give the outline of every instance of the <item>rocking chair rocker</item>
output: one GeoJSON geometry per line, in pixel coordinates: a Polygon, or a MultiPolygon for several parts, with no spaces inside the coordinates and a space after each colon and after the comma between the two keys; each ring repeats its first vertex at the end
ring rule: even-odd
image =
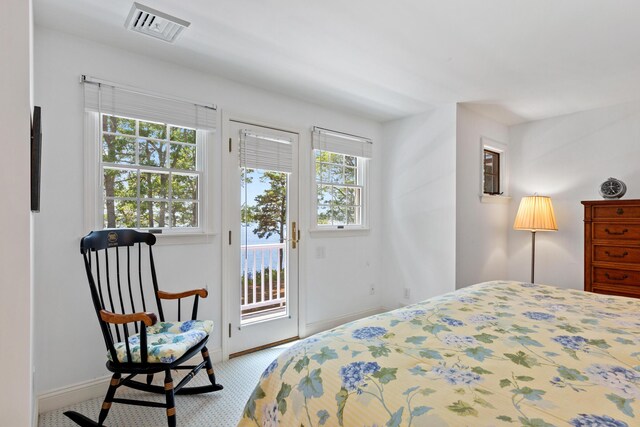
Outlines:
{"type": "Polygon", "coordinates": [[[166,408],[168,426],[176,427],[176,410],[174,404],[174,394],[198,394],[221,390],[224,386],[217,384],[206,345],[214,322],[197,320],[198,298],[206,298],[208,293],[204,288],[177,293],[159,291],[152,250],[157,238],[152,234],[123,229],[92,232],[83,238],[80,246],[90,287],[91,295],[108,353],[106,366],[113,374],[97,423],[77,412],[69,411],[64,414],[80,426],[102,426],[113,403],[166,408]],[[113,397],[120,386],[166,395],[166,403],[113,397]],[[162,300],[177,300],[178,322],[165,322],[162,300]],[[181,300],[186,297],[194,297],[191,320],[180,322],[181,300]],[[211,384],[203,386],[184,387],[204,366],[211,384]],[[155,314],[148,311],[144,293],[152,291],[160,321],[158,322],[155,314]],[[178,384],[174,386],[171,370],[191,370],[178,384]],[[149,268],[153,289],[144,289],[142,280],[148,281],[148,274],[143,274],[142,267],[149,268]],[[152,384],[154,374],[164,372],[164,387],[152,384]],[[182,366],[199,352],[204,360],[196,365],[182,366]],[[146,382],[134,381],[136,375],[146,375],[146,382]],[[148,249],[148,267],[144,254],[148,249]]]}

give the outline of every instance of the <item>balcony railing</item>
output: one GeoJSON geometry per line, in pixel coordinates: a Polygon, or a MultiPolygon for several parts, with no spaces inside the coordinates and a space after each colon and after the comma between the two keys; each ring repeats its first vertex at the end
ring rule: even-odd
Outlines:
{"type": "Polygon", "coordinates": [[[276,311],[283,311],[286,303],[286,292],[285,255],[286,243],[277,243],[275,244],[241,245],[241,280],[242,292],[241,311],[243,320],[256,317],[265,314],[270,314],[276,311]]]}

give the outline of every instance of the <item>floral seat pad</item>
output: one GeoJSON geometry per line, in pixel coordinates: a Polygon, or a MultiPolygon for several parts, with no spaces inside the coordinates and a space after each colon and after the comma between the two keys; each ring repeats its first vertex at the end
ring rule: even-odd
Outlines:
{"type": "MultiPolygon", "coordinates": [[[[147,328],[147,333],[148,363],[170,363],[181,357],[188,351],[200,342],[204,338],[210,334],[213,329],[213,322],[208,320],[191,320],[183,322],[159,322],[147,328]]],[[[139,334],[135,334],[128,339],[130,347],[132,363],[141,363],[140,338],[139,334]]],[[[114,345],[117,353],[118,360],[123,363],[128,361],[125,342],[119,342],[114,345]]],[[[107,354],[108,359],[112,360],[111,354],[107,354]]]]}

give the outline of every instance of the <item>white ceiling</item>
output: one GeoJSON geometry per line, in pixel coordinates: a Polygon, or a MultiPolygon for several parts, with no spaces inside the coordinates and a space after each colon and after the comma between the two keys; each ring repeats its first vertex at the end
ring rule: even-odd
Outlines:
{"type": "Polygon", "coordinates": [[[226,77],[238,81],[383,121],[418,113],[446,103],[462,102],[508,124],[544,118],[633,100],[640,99],[640,0],[224,0],[139,0],[144,4],[193,23],[172,45],[125,30],[124,23],[133,0],[34,0],[35,24],[54,28],[226,77]]]}

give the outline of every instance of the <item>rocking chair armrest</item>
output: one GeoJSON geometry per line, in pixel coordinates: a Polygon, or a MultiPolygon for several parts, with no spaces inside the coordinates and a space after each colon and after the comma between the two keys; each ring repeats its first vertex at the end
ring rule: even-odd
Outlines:
{"type": "Polygon", "coordinates": [[[141,312],[129,314],[120,314],[114,313],[104,310],[100,310],[100,316],[102,320],[108,323],[117,324],[122,324],[140,321],[144,323],[146,327],[147,326],[151,326],[157,323],[157,318],[155,314],[151,312],[141,312]]]}
{"type": "Polygon", "coordinates": [[[208,295],[208,291],[205,289],[194,289],[186,291],[175,293],[163,291],[158,290],[157,294],[160,299],[166,299],[170,300],[175,299],[179,299],[187,297],[196,295],[202,298],[206,298],[208,295]]]}

